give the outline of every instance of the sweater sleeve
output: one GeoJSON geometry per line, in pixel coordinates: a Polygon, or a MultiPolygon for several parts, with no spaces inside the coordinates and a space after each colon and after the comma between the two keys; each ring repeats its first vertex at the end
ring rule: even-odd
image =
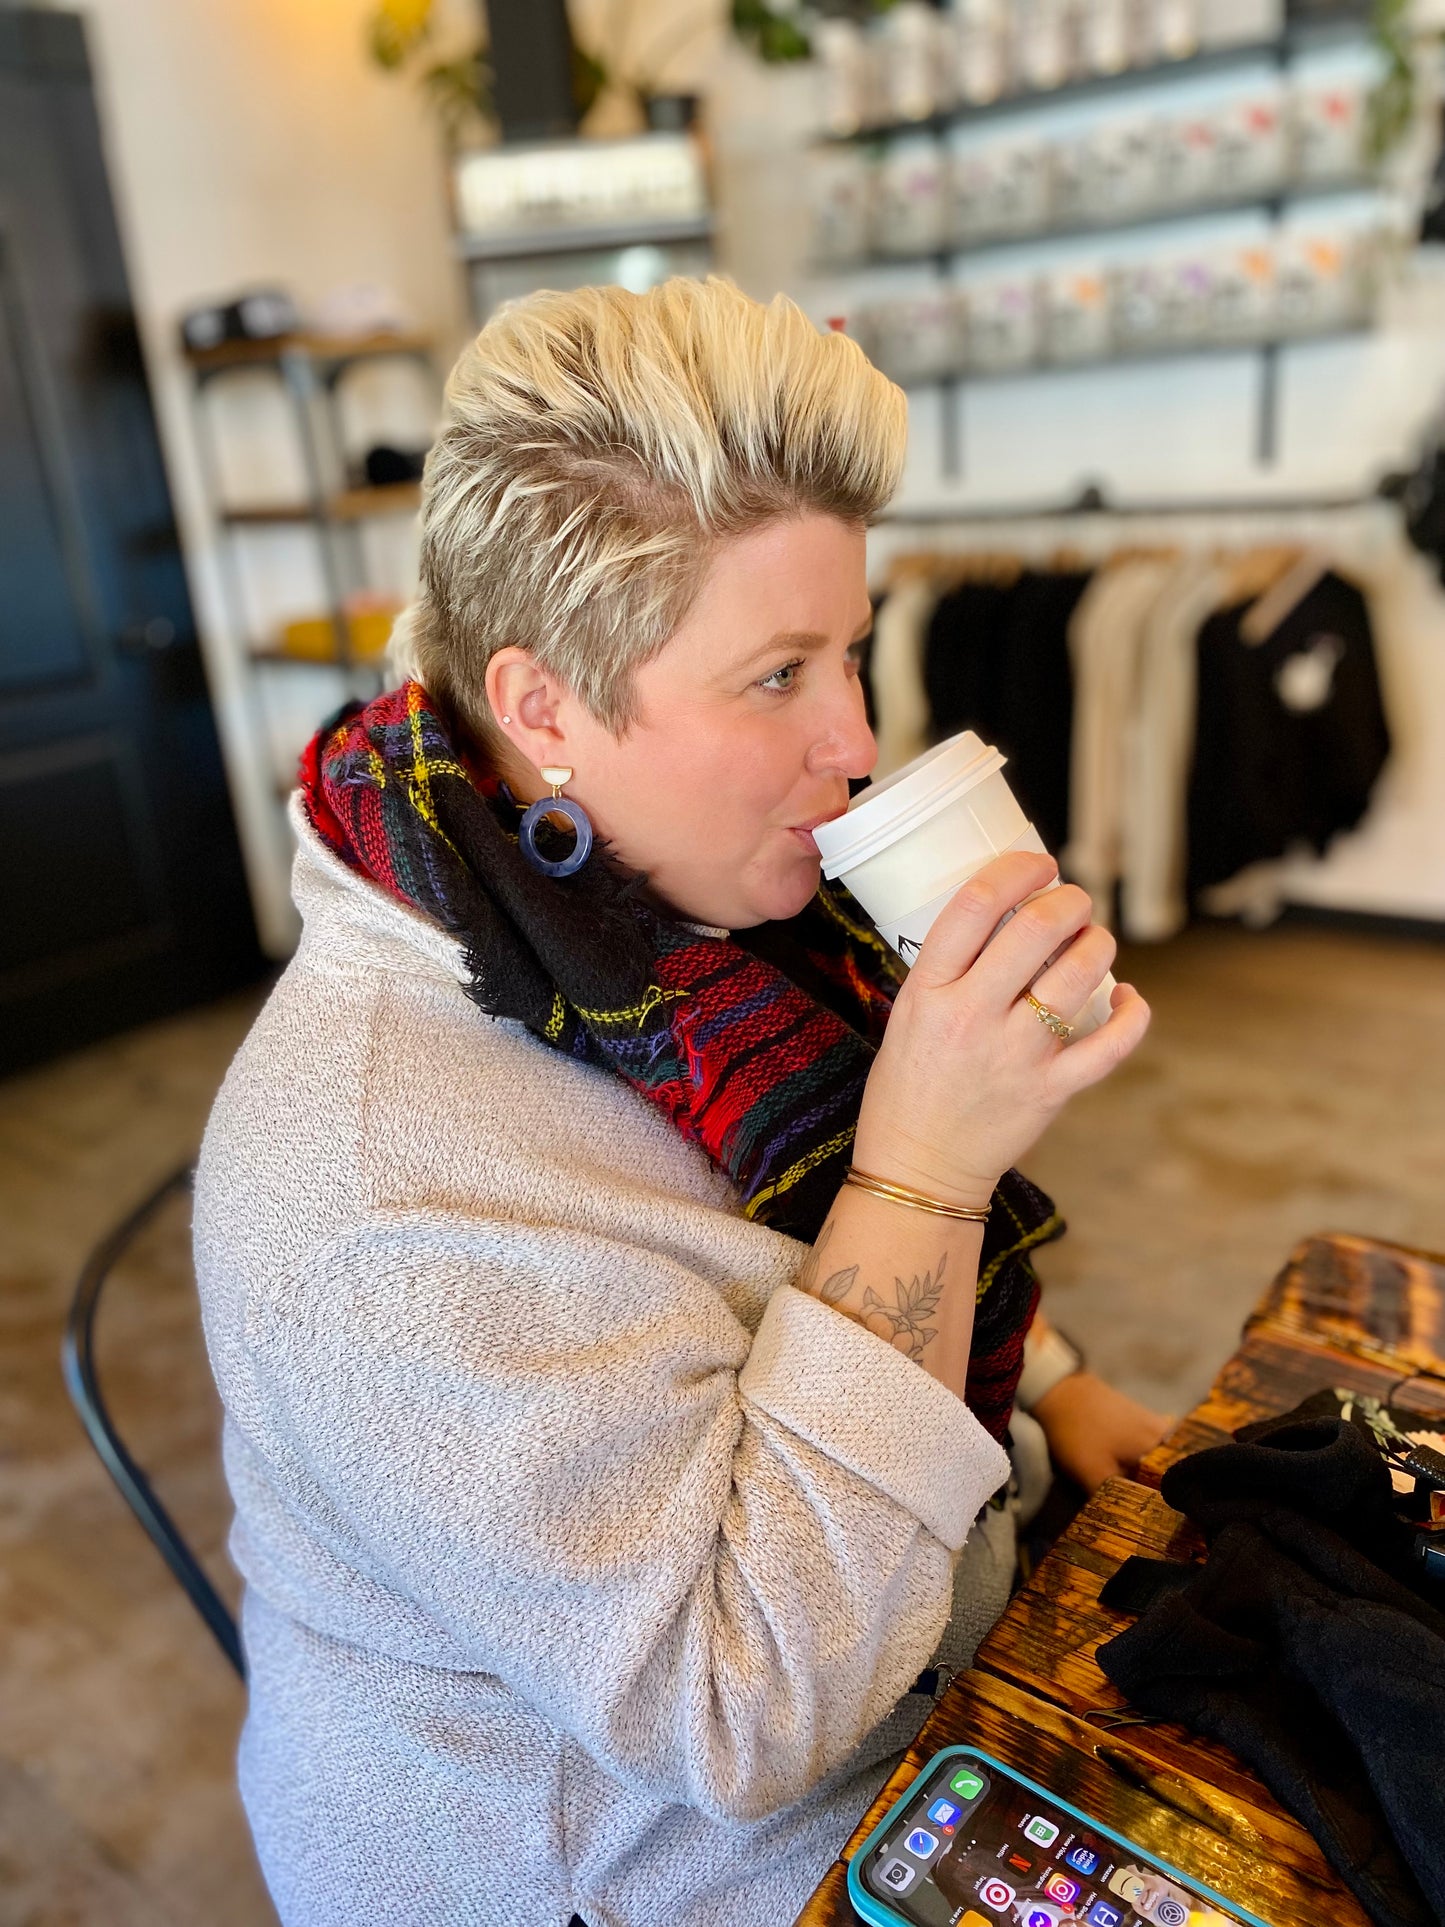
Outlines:
{"type": "Polygon", "coordinates": [[[353,1568],[435,1622],[462,1664],[499,1675],[626,1784],[727,1820],[752,1820],[793,1802],[848,1756],[925,1667],[950,1614],[953,1556],[1008,1469],[1007,1457],[954,1395],[881,1339],[789,1285],[776,1290],[753,1337],[717,1286],[668,1254],[556,1228],[399,1211],[334,1237],[249,1309],[246,1332],[257,1387],[256,1434],[287,1499],[353,1568]]]}

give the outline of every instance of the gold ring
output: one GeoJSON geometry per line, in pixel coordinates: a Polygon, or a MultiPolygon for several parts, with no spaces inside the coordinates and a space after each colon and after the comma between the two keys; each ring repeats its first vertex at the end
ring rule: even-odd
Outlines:
{"type": "Polygon", "coordinates": [[[1062,1041],[1066,1041],[1073,1036],[1074,1027],[1056,1012],[1037,998],[1029,991],[1024,991],[1024,999],[1050,1031],[1062,1041]]]}

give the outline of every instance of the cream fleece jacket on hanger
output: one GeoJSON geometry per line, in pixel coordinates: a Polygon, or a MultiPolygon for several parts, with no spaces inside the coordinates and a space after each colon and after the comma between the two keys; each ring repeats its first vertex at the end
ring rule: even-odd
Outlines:
{"type": "Polygon", "coordinates": [[[1185,556],[1144,619],[1136,711],[1127,739],[1120,906],[1123,934],[1131,941],[1162,941],[1182,931],[1190,916],[1186,890],[1188,790],[1196,730],[1197,640],[1200,628],[1222,603],[1228,589],[1228,571],[1208,554],[1185,556]]]}
{"type": "Polygon", "coordinates": [[[1101,567],[1084,591],[1070,621],[1068,640],[1074,681],[1068,845],[1061,858],[1061,869],[1092,896],[1095,921],[1112,926],[1114,890],[1122,869],[1127,732],[1136,708],[1142,628],[1175,565],[1157,557],[1133,557],[1101,567]]]}
{"type": "Polygon", "coordinates": [[[929,621],[942,593],[938,582],[917,574],[903,579],[890,589],[876,616],[869,669],[874,709],[874,731],[879,753],[871,778],[878,781],[903,767],[928,746],[931,729],[931,712],[926,690],[924,659],[929,621]]]}
{"type": "MultiPolygon", "coordinates": [[[[741,1216],[730,1181],[618,1077],[564,1057],[467,999],[460,950],[442,931],[352,872],[319,843],[292,799],[303,940],[227,1076],[206,1132],[195,1197],[196,1260],[208,1345],[222,1399],[251,1690],[239,1775],[262,1866],[285,1927],[565,1927],[575,1910],[590,1927],[774,1927],[794,1917],[930,1706],[909,1688],[934,1655],[962,1664],[1005,1603],[1014,1561],[1012,1512],[986,1504],[1009,1477],[1009,1459],[953,1394],[882,1340],[793,1286],[805,1247],[741,1216]]],[[[1035,1397],[1061,1374],[1035,1361],[1035,1397]]]]}

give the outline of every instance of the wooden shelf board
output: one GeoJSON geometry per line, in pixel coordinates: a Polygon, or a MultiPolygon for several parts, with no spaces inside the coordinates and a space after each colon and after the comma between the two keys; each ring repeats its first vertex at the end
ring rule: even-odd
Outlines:
{"type": "Polygon", "coordinates": [[[275,644],[261,644],[252,647],[247,653],[252,661],[301,668],[339,669],[350,673],[366,671],[381,675],[385,660],[381,654],[370,656],[353,656],[349,662],[344,662],[336,656],[311,656],[288,651],[275,644]]]}
{"type": "Polygon", "coordinates": [[[430,338],[421,334],[381,334],[353,337],[336,337],[300,332],[265,340],[223,342],[210,349],[185,350],[186,362],[200,374],[227,369],[278,364],[284,354],[302,354],[315,361],[334,365],[388,355],[420,355],[430,353],[434,345],[430,338]]]}
{"type": "Polygon", "coordinates": [[[381,486],[347,489],[330,498],[321,511],[307,503],[281,503],[231,507],[221,511],[221,521],[234,526],[269,526],[302,525],[331,521],[358,521],[371,517],[414,512],[420,506],[421,492],[420,483],[405,482],[381,486]]]}

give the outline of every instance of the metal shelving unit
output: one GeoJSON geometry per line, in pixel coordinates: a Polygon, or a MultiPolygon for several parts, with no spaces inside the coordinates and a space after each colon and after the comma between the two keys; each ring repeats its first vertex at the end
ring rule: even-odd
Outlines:
{"type": "Polygon", "coordinates": [[[483,324],[499,304],[545,286],[562,291],[612,281],[638,291],[672,274],[698,274],[710,268],[714,226],[700,150],[691,135],[677,129],[594,140],[559,139],[523,140],[457,157],[453,174],[457,254],[464,266],[474,319],[483,324]]]}
{"type": "Polygon", "coordinates": [[[1037,108],[1106,96],[1140,88],[1149,88],[1176,78],[1194,78],[1271,60],[1281,67],[1297,54],[1355,38],[1370,27],[1373,16],[1368,6],[1324,18],[1288,21],[1282,33],[1267,38],[1202,49],[1176,58],[1079,77],[1051,88],[1025,88],[1002,93],[991,101],[961,103],[946,111],[922,118],[863,126],[849,132],[821,135],[820,140],[831,144],[884,141],[916,133],[942,133],[954,127],[1037,108]]]}
{"type": "MultiPolygon", "coordinates": [[[[348,371],[364,363],[390,357],[413,361],[437,380],[429,338],[395,333],[342,340],[300,332],[269,341],[227,343],[187,354],[203,476],[212,515],[228,538],[247,528],[310,527],[316,531],[334,646],[333,662],[352,687],[376,681],[376,670],[353,654],[345,606],[347,594],[367,587],[360,525],[372,518],[415,513],[421,494],[414,482],[361,488],[350,483],[343,451],[340,392],[348,371]],[[237,505],[222,498],[219,452],[206,394],[217,381],[237,373],[269,372],[280,381],[291,404],[307,487],[302,500],[237,505]]],[[[225,581],[234,634],[241,638],[248,663],[317,665],[318,658],[291,655],[250,638],[241,568],[233,539],[225,542],[225,581]]]]}
{"type": "Polygon", "coordinates": [[[642,245],[667,246],[688,243],[711,243],[715,226],[710,213],[586,227],[566,226],[463,235],[458,250],[467,263],[526,259],[568,254],[601,252],[642,245]]]}
{"type": "Polygon", "coordinates": [[[1259,357],[1260,385],[1257,397],[1255,459],[1264,466],[1274,461],[1278,449],[1279,361],[1284,349],[1362,338],[1370,332],[1370,323],[1258,338],[1170,344],[1088,358],[1037,362],[935,377],[901,385],[939,388],[943,398],[944,474],[955,480],[963,474],[962,400],[966,386],[1080,373],[1084,371],[1144,366],[1172,360],[1216,359],[1231,356],[1251,355],[1259,357]]]}
{"type": "Polygon", "coordinates": [[[945,271],[955,260],[1028,246],[1089,239],[1241,213],[1262,212],[1278,222],[1287,208],[1309,200],[1377,189],[1380,184],[1377,176],[1356,174],[1327,180],[1295,181],[1283,180],[1235,195],[1146,206],[1132,211],[1104,214],[1092,219],[968,237],[934,248],[898,253],[873,251],[851,260],[817,263],[814,272],[829,273],[933,263],[945,271]]]}
{"type": "MultiPolygon", "coordinates": [[[[820,137],[822,144],[878,144],[919,133],[940,135],[957,126],[1124,91],[1155,88],[1172,80],[1272,63],[1282,74],[1299,54],[1358,39],[1370,27],[1371,13],[1364,8],[1323,19],[1290,20],[1278,36],[1070,81],[1055,88],[1018,90],[986,103],[967,103],[935,116],[820,137]]],[[[985,235],[910,254],[873,252],[855,262],[819,263],[814,272],[837,274],[923,263],[935,265],[945,282],[960,262],[986,253],[1168,226],[1211,217],[1260,211],[1278,231],[1288,208],[1300,201],[1369,190],[1380,185],[1371,175],[1355,175],[1327,181],[1283,181],[1246,194],[1141,209],[1017,232],[985,235]]],[[[1257,354],[1259,370],[1254,439],[1254,460],[1264,467],[1278,456],[1282,349],[1315,341],[1364,335],[1368,323],[1344,327],[1264,338],[1180,345],[1075,360],[1033,362],[1013,368],[950,373],[903,385],[936,387],[941,393],[941,467],[946,478],[957,481],[964,469],[963,394],[969,383],[1028,378],[1090,368],[1116,368],[1165,359],[1257,354]]]]}

